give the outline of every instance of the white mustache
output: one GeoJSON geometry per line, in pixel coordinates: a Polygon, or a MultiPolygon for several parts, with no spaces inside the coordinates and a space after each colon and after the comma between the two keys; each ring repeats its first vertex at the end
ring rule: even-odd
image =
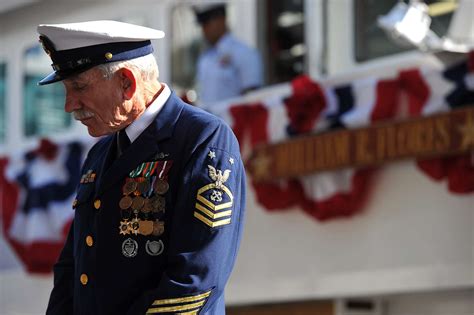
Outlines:
{"type": "Polygon", "coordinates": [[[73,115],[74,119],[79,120],[80,120],[92,117],[94,116],[94,113],[84,110],[75,110],[74,112],[73,110],[73,115]]]}

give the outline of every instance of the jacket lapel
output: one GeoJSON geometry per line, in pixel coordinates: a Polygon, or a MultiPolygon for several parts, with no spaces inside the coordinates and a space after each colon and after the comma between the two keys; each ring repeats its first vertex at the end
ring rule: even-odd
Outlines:
{"type": "Polygon", "coordinates": [[[151,161],[154,155],[159,152],[160,142],[171,137],[184,105],[173,92],[170,97],[154,120],[127,149],[118,159],[114,160],[110,166],[103,174],[100,179],[97,195],[101,195],[118,181],[124,179],[128,174],[131,171],[141,163],[145,161],[151,161]]]}

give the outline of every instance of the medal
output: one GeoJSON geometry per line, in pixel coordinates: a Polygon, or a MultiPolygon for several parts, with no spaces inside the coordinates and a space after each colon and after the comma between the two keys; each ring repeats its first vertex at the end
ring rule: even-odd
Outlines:
{"type": "Polygon", "coordinates": [[[139,234],[139,227],[140,229],[139,219],[135,218],[129,223],[129,224],[131,232],[132,233],[135,235],[139,234]]]}
{"type": "Polygon", "coordinates": [[[153,222],[153,229],[152,234],[155,236],[159,236],[163,234],[164,232],[164,221],[155,220],[157,221],[153,222]]]}
{"type": "Polygon", "coordinates": [[[129,238],[122,242],[122,253],[125,257],[130,258],[134,257],[137,255],[138,249],[138,243],[134,240],[130,238],[129,238]]]}
{"type": "Polygon", "coordinates": [[[152,256],[157,256],[161,254],[164,250],[164,245],[162,241],[161,240],[157,241],[152,241],[148,240],[146,243],[146,253],[152,256]]]}
{"type": "Polygon", "coordinates": [[[141,183],[145,181],[145,178],[143,177],[139,177],[135,178],[135,180],[137,184],[136,188],[133,193],[136,196],[138,196],[142,194],[140,190],[138,188],[141,184],[141,183]]]}
{"type": "Polygon", "coordinates": [[[154,184],[154,191],[158,194],[162,195],[166,193],[169,189],[169,185],[168,182],[162,179],[157,179],[154,184]]]}
{"type": "Polygon", "coordinates": [[[143,195],[144,195],[148,192],[150,188],[150,184],[148,180],[146,179],[143,181],[138,183],[138,187],[137,188],[139,192],[143,195]]]}
{"type": "Polygon", "coordinates": [[[139,233],[146,236],[152,234],[153,230],[153,221],[145,220],[140,220],[139,223],[139,233]]]}
{"type": "Polygon", "coordinates": [[[136,196],[133,200],[131,207],[134,211],[138,211],[144,206],[145,200],[144,198],[140,196],[136,196]]]}
{"type": "Polygon", "coordinates": [[[119,200],[119,205],[120,209],[125,210],[132,206],[133,201],[131,197],[127,195],[127,196],[122,197],[120,201],[119,200]]]}
{"type": "Polygon", "coordinates": [[[121,221],[119,226],[119,230],[121,235],[126,235],[130,234],[130,230],[129,223],[127,219],[121,221]]]}
{"type": "Polygon", "coordinates": [[[159,195],[155,195],[150,201],[151,201],[153,209],[152,208],[153,213],[164,212],[165,210],[165,199],[164,197],[159,195]]]}
{"type": "Polygon", "coordinates": [[[80,182],[81,184],[88,183],[93,183],[95,181],[96,173],[93,172],[93,170],[88,170],[88,172],[87,173],[82,175],[80,182]]]}
{"type": "Polygon", "coordinates": [[[126,182],[122,190],[125,195],[128,195],[135,191],[137,188],[138,183],[133,180],[129,180],[131,181],[126,182]]]}
{"type": "Polygon", "coordinates": [[[143,209],[142,207],[141,212],[145,213],[146,214],[152,211],[153,210],[153,206],[151,201],[152,200],[147,198],[146,200],[145,198],[143,209]]]}

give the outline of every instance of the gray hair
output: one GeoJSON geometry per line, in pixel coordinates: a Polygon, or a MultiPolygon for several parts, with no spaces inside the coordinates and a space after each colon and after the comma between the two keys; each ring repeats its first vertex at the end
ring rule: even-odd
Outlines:
{"type": "Polygon", "coordinates": [[[157,81],[159,76],[159,70],[154,55],[150,54],[141,57],[129,60],[113,62],[99,65],[98,68],[103,72],[105,79],[111,79],[116,71],[122,68],[126,68],[133,69],[139,72],[141,76],[144,81],[157,81]]]}

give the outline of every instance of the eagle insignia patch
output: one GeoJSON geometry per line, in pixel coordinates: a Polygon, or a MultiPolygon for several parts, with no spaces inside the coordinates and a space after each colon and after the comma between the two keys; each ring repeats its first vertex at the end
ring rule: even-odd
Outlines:
{"type": "Polygon", "coordinates": [[[221,189],[221,188],[223,185],[228,179],[231,172],[231,170],[225,170],[223,174],[221,170],[216,170],[213,166],[209,165],[208,164],[209,174],[210,178],[215,181],[216,187],[217,189],[221,189]]]}
{"type": "Polygon", "coordinates": [[[233,196],[231,191],[224,185],[229,178],[232,170],[226,169],[223,171],[216,168],[210,165],[207,165],[208,169],[208,175],[213,182],[200,188],[197,193],[197,198],[195,206],[194,217],[201,221],[212,228],[225,225],[230,224],[233,204],[233,196]]]}

